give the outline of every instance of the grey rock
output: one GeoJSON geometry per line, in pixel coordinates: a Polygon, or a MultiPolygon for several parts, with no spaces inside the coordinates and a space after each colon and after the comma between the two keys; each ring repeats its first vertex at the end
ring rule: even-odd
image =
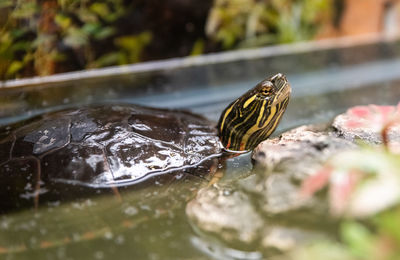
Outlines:
{"type": "MultiPolygon", "coordinates": [[[[369,123],[362,126],[349,126],[349,122],[353,119],[349,113],[345,113],[337,116],[334,120],[332,124],[336,135],[349,141],[354,142],[358,140],[362,140],[364,142],[372,144],[378,144],[382,143],[381,130],[379,127],[380,123],[376,122],[373,124],[369,123]]],[[[400,153],[400,125],[398,124],[390,127],[388,131],[388,136],[390,143],[390,147],[393,152],[400,153]]]]}
{"type": "MultiPolygon", "coordinates": [[[[357,149],[358,145],[356,139],[360,138],[370,143],[376,143],[380,142],[378,132],[366,129],[360,129],[353,131],[345,126],[350,119],[340,114],[332,124],[302,126],[286,132],[278,137],[264,141],[254,150],[252,157],[255,163],[253,170],[256,174],[237,180],[230,184],[220,183],[216,186],[202,189],[197,195],[187,206],[186,211],[187,215],[197,229],[217,236],[227,243],[238,242],[250,245],[256,243],[259,250],[273,250],[283,251],[290,250],[303,243],[324,237],[329,238],[334,236],[335,219],[331,217],[325,196],[314,196],[310,198],[300,197],[301,182],[317,172],[328,159],[340,152],[357,149]],[[330,225],[331,232],[317,227],[330,225]]],[[[394,140],[398,137],[393,136],[394,140]]]]}
{"type": "Polygon", "coordinates": [[[258,166],[262,168],[260,172],[257,185],[263,187],[258,189],[252,189],[250,185],[243,186],[246,192],[257,193],[260,207],[265,214],[282,214],[289,213],[294,210],[305,209],[312,209],[313,213],[318,215],[327,213],[326,203],[318,200],[314,198],[304,199],[299,195],[300,183],[305,179],[315,173],[329,157],[341,150],[351,149],[356,147],[353,143],[333,135],[328,129],[327,125],[311,125],[309,126],[302,126],[287,132],[283,133],[280,137],[264,141],[254,151],[253,158],[258,166]]]}
{"type": "Polygon", "coordinates": [[[316,231],[302,228],[291,227],[279,226],[274,226],[268,230],[265,234],[261,244],[263,248],[268,248],[277,249],[281,251],[287,251],[295,249],[298,245],[305,245],[317,239],[327,239],[327,237],[316,231]]]}
{"type": "Polygon", "coordinates": [[[259,235],[258,231],[263,227],[264,223],[260,215],[256,212],[251,203],[248,195],[239,191],[234,191],[228,186],[223,187],[216,185],[211,187],[201,189],[198,193],[196,199],[189,202],[186,208],[186,213],[192,223],[198,227],[204,232],[211,234],[219,234],[224,240],[232,242],[236,241],[248,244],[252,243],[257,239],[259,235]]]}
{"type": "MultiPolygon", "coordinates": [[[[380,122],[370,123],[365,123],[365,125],[359,126],[354,126],[348,123],[353,119],[351,114],[346,113],[336,116],[332,124],[336,131],[338,135],[348,140],[353,141],[359,139],[369,143],[381,143],[382,141],[381,134],[379,126],[380,122]]],[[[392,141],[399,142],[400,140],[400,135],[398,134],[400,131],[400,125],[397,124],[392,126],[389,130],[389,137],[392,141]]],[[[362,121],[361,118],[357,120],[362,121]]]]}
{"type": "Polygon", "coordinates": [[[327,130],[330,129],[325,125],[309,125],[299,127],[284,133],[280,137],[263,141],[254,151],[253,158],[256,163],[266,168],[267,172],[274,172],[272,171],[285,172],[290,171],[289,175],[299,175],[299,172],[303,173],[308,176],[308,172],[315,170],[314,164],[318,165],[338,151],[357,147],[352,142],[336,136],[327,130]],[[296,165],[296,171],[293,171],[293,165],[296,165]],[[299,165],[301,168],[299,171],[299,165]]]}

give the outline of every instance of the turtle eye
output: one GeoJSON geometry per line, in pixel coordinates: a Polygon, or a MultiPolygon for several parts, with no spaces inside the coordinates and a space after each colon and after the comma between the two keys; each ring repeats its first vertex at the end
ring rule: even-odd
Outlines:
{"type": "Polygon", "coordinates": [[[260,92],[261,96],[266,97],[270,96],[272,94],[273,90],[274,89],[270,86],[265,86],[260,92]]]}

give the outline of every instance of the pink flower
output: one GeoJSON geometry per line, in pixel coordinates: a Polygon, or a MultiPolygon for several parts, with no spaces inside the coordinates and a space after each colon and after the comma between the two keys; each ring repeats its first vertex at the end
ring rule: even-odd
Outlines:
{"type": "Polygon", "coordinates": [[[302,186],[300,192],[301,196],[306,198],[310,197],[315,193],[320,190],[324,188],[329,182],[330,177],[333,170],[332,166],[327,165],[322,168],[315,174],[307,178],[302,184],[302,186]]]}
{"type": "Polygon", "coordinates": [[[336,216],[343,214],[347,207],[352,194],[360,180],[361,180],[362,174],[361,172],[354,170],[350,170],[346,172],[337,172],[332,175],[329,192],[329,200],[331,213],[336,216]]]}
{"type": "Polygon", "coordinates": [[[328,163],[315,174],[307,178],[302,184],[300,191],[300,196],[303,198],[308,198],[315,194],[318,191],[326,187],[328,188],[328,199],[332,215],[337,216],[342,215],[345,211],[351,198],[352,194],[356,188],[358,183],[362,180],[363,174],[361,171],[352,168],[346,169],[335,168],[328,163]]]}

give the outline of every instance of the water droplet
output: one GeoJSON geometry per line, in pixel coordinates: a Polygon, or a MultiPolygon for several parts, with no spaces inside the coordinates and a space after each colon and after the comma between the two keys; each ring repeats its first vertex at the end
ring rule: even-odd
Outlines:
{"type": "Polygon", "coordinates": [[[107,239],[112,239],[113,237],[113,233],[109,231],[108,231],[104,234],[104,238],[107,239]]]}
{"type": "Polygon", "coordinates": [[[30,237],[29,241],[31,245],[33,245],[37,243],[37,238],[33,236],[31,237],[30,237]]]}
{"type": "Polygon", "coordinates": [[[75,241],[79,241],[81,236],[79,236],[81,235],[77,233],[73,233],[72,236],[72,240],[75,241]]]}
{"type": "Polygon", "coordinates": [[[138,209],[136,207],[130,206],[128,207],[124,210],[124,212],[125,214],[131,216],[136,215],[138,213],[138,209]]]}
{"type": "Polygon", "coordinates": [[[89,199],[88,198],[85,202],[85,205],[88,206],[94,206],[96,203],[93,201],[89,199]]]}
{"type": "Polygon", "coordinates": [[[48,204],[47,202],[48,206],[53,207],[58,207],[60,205],[60,201],[58,200],[56,201],[48,202],[48,204]]]}
{"type": "Polygon", "coordinates": [[[223,195],[226,196],[230,196],[232,193],[232,191],[230,190],[223,190],[223,195]]]}
{"type": "Polygon", "coordinates": [[[104,257],[104,252],[100,251],[96,251],[94,255],[95,259],[103,259],[104,257]]]}
{"type": "Polygon", "coordinates": [[[123,235],[120,235],[116,237],[115,242],[115,243],[119,244],[123,244],[125,241],[125,239],[123,235]]]}
{"type": "Polygon", "coordinates": [[[27,183],[24,188],[25,191],[31,191],[32,189],[32,184],[31,183],[27,183]]]}
{"type": "Polygon", "coordinates": [[[148,205],[142,205],[139,207],[143,210],[151,211],[151,207],[148,205]]]}
{"type": "Polygon", "coordinates": [[[9,228],[10,227],[10,223],[11,221],[7,219],[3,219],[0,223],[1,230],[2,229],[4,229],[5,230],[9,228]]]}

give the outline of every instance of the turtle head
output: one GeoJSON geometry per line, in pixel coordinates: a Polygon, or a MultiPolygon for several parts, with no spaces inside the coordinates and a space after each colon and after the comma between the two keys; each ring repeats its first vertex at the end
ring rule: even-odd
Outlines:
{"type": "Polygon", "coordinates": [[[288,104],[290,96],[291,88],[285,76],[279,73],[258,83],[255,87],[247,92],[229,105],[221,115],[217,126],[220,139],[225,148],[229,150],[239,151],[252,150],[262,141],[269,137],[276,128],[288,104]]]}

